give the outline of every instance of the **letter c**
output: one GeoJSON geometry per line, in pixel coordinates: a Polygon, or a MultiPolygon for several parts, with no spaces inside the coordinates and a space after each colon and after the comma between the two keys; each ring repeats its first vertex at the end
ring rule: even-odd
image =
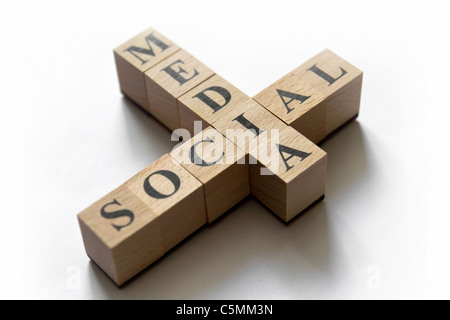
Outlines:
{"type": "Polygon", "coordinates": [[[213,165],[222,159],[224,155],[224,153],[216,160],[212,162],[208,162],[204,161],[198,154],[197,155],[196,148],[200,143],[207,142],[213,143],[215,142],[209,137],[201,141],[197,142],[191,147],[190,152],[190,159],[192,163],[202,167],[209,166],[213,165]]]}

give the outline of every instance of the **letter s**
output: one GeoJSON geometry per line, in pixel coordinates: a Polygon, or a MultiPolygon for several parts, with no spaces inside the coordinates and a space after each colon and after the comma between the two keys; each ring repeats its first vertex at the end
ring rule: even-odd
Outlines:
{"type": "Polygon", "coordinates": [[[115,198],[112,202],[108,203],[102,207],[101,212],[102,217],[106,218],[107,219],[114,219],[122,217],[127,217],[129,218],[129,222],[127,224],[123,225],[117,225],[113,224],[111,225],[119,231],[123,228],[128,226],[132,223],[134,219],[134,215],[132,211],[125,209],[109,212],[106,211],[106,208],[112,205],[117,205],[121,206],[121,205],[115,198]]]}

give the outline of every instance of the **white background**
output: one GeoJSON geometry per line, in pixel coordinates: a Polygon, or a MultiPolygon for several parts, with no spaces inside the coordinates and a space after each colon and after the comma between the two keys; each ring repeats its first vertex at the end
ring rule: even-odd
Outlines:
{"type": "Polygon", "coordinates": [[[449,176],[450,9],[448,1],[225,1],[0,1],[0,122],[1,164],[0,298],[149,298],[256,298],[278,299],[387,298],[450,298],[449,176]],[[112,49],[151,25],[250,96],[255,94],[323,49],[330,48],[363,71],[364,79],[360,117],[320,146],[329,154],[326,200],[286,227],[253,198],[246,199],[216,224],[204,228],[122,289],[118,289],[85,255],[76,217],[79,212],[171,149],[170,132],[123,97],[119,91],[112,49]]]}

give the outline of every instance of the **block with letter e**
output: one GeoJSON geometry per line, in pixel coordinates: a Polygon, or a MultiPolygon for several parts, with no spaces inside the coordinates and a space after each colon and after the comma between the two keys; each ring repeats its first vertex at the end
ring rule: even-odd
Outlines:
{"type": "Polygon", "coordinates": [[[145,72],[145,80],[149,112],[169,129],[174,130],[179,127],[179,120],[177,99],[188,91],[212,76],[215,73],[184,50],[180,50],[156,65],[145,72]]]}

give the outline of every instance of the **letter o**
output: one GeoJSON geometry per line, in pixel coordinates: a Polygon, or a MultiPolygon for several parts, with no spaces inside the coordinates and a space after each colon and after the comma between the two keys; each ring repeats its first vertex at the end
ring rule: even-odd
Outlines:
{"type": "Polygon", "coordinates": [[[180,187],[181,183],[179,176],[174,173],[174,172],[166,170],[160,170],[151,174],[145,179],[144,184],[143,186],[146,193],[150,196],[157,199],[162,199],[167,198],[171,196],[177,192],[180,187]],[[172,193],[168,194],[164,194],[156,190],[150,183],[150,179],[153,175],[157,175],[157,174],[161,175],[165,177],[172,182],[175,188],[175,189],[172,193]]]}

